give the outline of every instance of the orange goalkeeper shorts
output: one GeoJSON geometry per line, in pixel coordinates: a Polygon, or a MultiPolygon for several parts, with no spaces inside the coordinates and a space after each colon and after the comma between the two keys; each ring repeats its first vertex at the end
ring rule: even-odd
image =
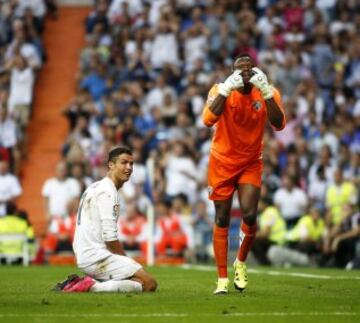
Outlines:
{"type": "Polygon", "coordinates": [[[214,200],[225,200],[231,197],[235,189],[237,184],[251,184],[257,187],[261,187],[263,164],[262,159],[258,159],[252,160],[246,163],[232,164],[228,164],[221,161],[210,154],[208,170],[208,183],[209,199],[214,200]]]}

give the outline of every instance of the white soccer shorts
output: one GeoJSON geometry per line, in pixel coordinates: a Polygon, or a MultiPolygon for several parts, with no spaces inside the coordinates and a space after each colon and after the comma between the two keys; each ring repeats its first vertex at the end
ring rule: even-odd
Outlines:
{"type": "Polygon", "coordinates": [[[88,266],[84,268],[80,268],[83,272],[95,279],[99,281],[115,280],[118,281],[127,279],[133,276],[142,266],[138,263],[132,259],[126,256],[116,255],[112,255],[100,261],[95,264],[88,266]]]}

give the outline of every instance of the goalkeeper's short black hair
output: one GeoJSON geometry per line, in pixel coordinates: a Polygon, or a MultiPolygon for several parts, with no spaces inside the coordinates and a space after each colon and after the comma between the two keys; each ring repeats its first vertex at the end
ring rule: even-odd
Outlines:
{"type": "Polygon", "coordinates": [[[247,53],[243,52],[236,56],[233,62],[232,69],[234,70],[235,63],[240,59],[246,58],[246,59],[250,60],[253,66],[255,66],[256,65],[254,60],[252,56],[247,53]]]}
{"type": "Polygon", "coordinates": [[[123,154],[125,154],[132,155],[132,151],[129,147],[125,146],[120,146],[113,149],[109,152],[108,158],[108,162],[116,162],[117,157],[123,154]]]}

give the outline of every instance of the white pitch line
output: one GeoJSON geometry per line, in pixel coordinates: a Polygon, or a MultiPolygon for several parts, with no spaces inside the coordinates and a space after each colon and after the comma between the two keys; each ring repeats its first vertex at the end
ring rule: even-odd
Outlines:
{"type": "MultiPolygon", "coordinates": [[[[321,279],[330,280],[328,279],[343,280],[360,280],[360,276],[334,276],[319,274],[311,274],[296,272],[284,272],[271,270],[269,271],[253,269],[249,268],[248,271],[249,273],[258,274],[262,274],[274,276],[287,276],[304,278],[321,279]]],[[[191,269],[202,271],[212,271],[216,270],[214,268],[209,266],[193,265],[188,265],[186,264],[181,266],[181,268],[189,270],[190,269],[191,269]]]]}
{"type": "Polygon", "coordinates": [[[229,316],[246,317],[251,316],[249,317],[258,316],[355,316],[359,315],[359,313],[353,312],[265,312],[259,313],[255,312],[253,313],[249,313],[243,312],[245,313],[230,313],[224,314],[222,315],[229,316]]]}
{"type": "Polygon", "coordinates": [[[242,312],[238,313],[193,313],[195,314],[187,313],[127,313],[97,313],[89,314],[81,313],[77,314],[55,313],[38,313],[18,314],[12,313],[4,314],[0,314],[0,318],[13,318],[19,317],[23,318],[28,317],[37,318],[77,318],[81,317],[83,318],[87,318],[122,317],[190,317],[194,316],[217,317],[231,316],[236,317],[275,317],[298,316],[359,316],[359,313],[353,312],[245,312],[241,313],[242,312]]]}
{"type": "Polygon", "coordinates": [[[186,313],[86,313],[88,314],[82,313],[75,314],[63,313],[31,313],[25,314],[7,313],[9,314],[0,313],[0,318],[3,317],[39,317],[43,318],[50,317],[61,317],[65,318],[80,317],[88,318],[95,317],[93,318],[102,317],[186,317],[189,315],[186,313]]]}

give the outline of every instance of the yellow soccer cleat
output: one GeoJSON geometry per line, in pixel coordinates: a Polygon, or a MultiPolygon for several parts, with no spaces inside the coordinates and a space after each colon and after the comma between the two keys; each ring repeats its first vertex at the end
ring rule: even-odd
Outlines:
{"type": "Polygon", "coordinates": [[[219,278],[217,282],[217,287],[213,293],[215,295],[228,294],[229,286],[229,279],[227,278],[219,278]]]}
{"type": "Polygon", "coordinates": [[[234,263],[235,276],[234,279],[234,286],[237,290],[242,291],[245,289],[248,283],[247,272],[247,268],[245,264],[246,263],[242,263],[236,260],[234,263]]]}

